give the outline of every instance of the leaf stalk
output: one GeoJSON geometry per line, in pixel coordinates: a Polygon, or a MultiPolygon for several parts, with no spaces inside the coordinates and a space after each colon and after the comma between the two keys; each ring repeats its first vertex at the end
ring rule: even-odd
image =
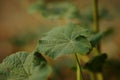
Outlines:
{"type": "Polygon", "coordinates": [[[82,80],[80,79],[85,80],[82,70],[82,67],[79,61],[78,56],[76,53],[75,56],[77,63],[77,80],[82,80]]]}
{"type": "MultiPolygon", "coordinates": [[[[99,32],[100,31],[99,26],[99,15],[98,4],[98,0],[93,0],[94,5],[93,3],[94,6],[93,7],[94,11],[93,9],[93,16],[94,22],[93,29],[95,33],[99,32]]],[[[101,45],[102,44],[98,43],[97,48],[98,52],[101,52],[101,45]]]]}

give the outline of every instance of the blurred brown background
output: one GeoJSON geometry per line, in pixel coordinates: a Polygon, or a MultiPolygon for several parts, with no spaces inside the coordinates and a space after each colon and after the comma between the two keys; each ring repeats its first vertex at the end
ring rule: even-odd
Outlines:
{"type": "MultiPolygon", "coordinates": [[[[51,29],[53,25],[60,24],[58,23],[63,21],[50,21],[45,19],[39,14],[38,13],[34,14],[30,14],[28,11],[29,6],[35,1],[33,0],[0,0],[0,61],[5,57],[10,54],[14,52],[16,52],[22,50],[22,51],[25,50],[30,52],[34,49],[37,44],[38,39],[39,37],[36,38],[28,43],[24,47],[18,46],[12,42],[10,41],[15,37],[24,34],[25,34],[28,32],[30,32],[31,33],[26,35],[30,35],[32,34],[37,32],[35,31],[39,29],[39,31],[40,37],[42,33],[47,31],[51,29]],[[47,25],[51,25],[52,26],[47,26],[47,25]]],[[[115,58],[119,59],[120,57],[120,37],[120,22],[119,24],[120,18],[120,1],[118,0],[99,0],[99,7],[104,7],[108,9],[110,13],[110,14],[114,17],[110,19],[112,20],[104,20],[100,22],[100,26],[101,30],[106,28],[107,27],[114,27],[114,34],[109,38],[103,42],[102,47],[103,52],[108,52],[110,58],[115,58]]],[[[93,6],[92,0],[73,0],[76,5],[78,6],[80,10],[83,10],[88,7],[93,6]]],[[[24,38],[23,36],[22,38],[24,38]]]]}
{"type": "MultiPolygon", "coordinates": [[[[39,14],[38,13],[34,14],[30,14],[28,11],[28,9],[30,6],[35,0],[0,0],[0,62],[7,56],[15,52],[20,51],[25,51],[23,50],[30,52],[34,49],[42,33],[47,31],[49,30],[56,25],[62,22],[61,20],[55,21],[51,21],[44,18],[39,14]],[[23,43],[21,44],[17,44],[18,42],[23,43]],[[49,26],[50,25],[52,26],[49,26]]],[[[114,28],[114,32],[110,37],[103,40],[102,47],[102,52],[107,52],[109,56],[109,58],[119,59],[120,61],[120,40],[119,42],[120,36],[120,1],[118,0],[99,0],[99,8],[105,7],[104,8],[108,9],[109,12],[112,18],[103,20],[100,23],[100,28],[101,30],[105,29],[109,27],[113,27],[114,28]]],[[[90,7],[91,9],[93,5],[92,2],[94,0],[73,0],[74,3],[78,6],[81,11],[84,11],[84,9],[90,7]]],[[[68,72],[65,73],[69,73],[69,70],[68,72]]],[[[64,57],[63,61],[65,59],[64,57]]],[[[63,76],[62,73],[61,75],[63,76]]],[[[63,79],[66,80],[68,79],[63,79]]],[[[72,80],[74,80],[73,78],[72,80]]]]}

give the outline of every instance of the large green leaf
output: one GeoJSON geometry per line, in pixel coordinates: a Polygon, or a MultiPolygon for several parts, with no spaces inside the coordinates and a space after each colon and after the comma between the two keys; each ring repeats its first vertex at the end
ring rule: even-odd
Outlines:
{"type": "Polygon", "coordinates": [[[64,54],[69,54],[74,53],[72,54],[76,53],[85,54],[91,49],[91,45],[90,43],[86,37],[89,36],[89,30],[85,29],[87,28],[81,27],[78,25],[72,24],[70,24],[65,27],[59,27],[55,28],[47,33],[40,39],[39,44],[37,49],[42,53],[43,53],[53,58],[59,57],[60,56],[64,54]]]}
{"type": "Polygon", "coordinates": [[[0,80],[46,80],[51,71],[51,69],[49,65],[45,63],[47,62],[45,60],[41,55],[41,54],[37,52],[29,54],[30,53],[24,52],[19,52],[15,54],[13,54],[9,56],[5,59],[4,58],[3,63],[0,64],[0,80]]]}

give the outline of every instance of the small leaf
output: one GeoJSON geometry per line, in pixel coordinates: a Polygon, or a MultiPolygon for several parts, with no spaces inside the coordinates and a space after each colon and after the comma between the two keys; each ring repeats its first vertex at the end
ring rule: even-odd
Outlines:
{"type": "Polygon", "coordinates": [[[77,71],[77,67],[76,66],[72,66],[71,69],[73,71],[77,71]]]}
{"type": "MultiPolygon", "coordinates": [[[[93,9],[91,7],[87,7],[86,9],[81,10],[81,14],[80,18],[82,22],[82,23],[87,24],[85,23],[89,24],[93,23],[94,20],[93,15],[93,9]]],[[[111,14],[110,14],[108,9],[104,8],[100,8],[98,12],[100,12],[97,14],[99,14],[98,18],[99,16],[99,21],[106,19],[109,20],[112,18],[111,14]]]]}
{"type": "Polygon", "coordinates": [[[113,32],[113,28],[109,28],[109,29],[102,31],[98,33],[96,33],[91,37],[89,38],[91,43],[94,48],[98,42],[99,43],[101,39],[109,35],[113,32]]]}
{"type": "Polygon", "coordinates": [[[101,72],[102,70],[102,68],[107,58],[107,55],[106,54],[102,54],[98,56],[96,56],[87,63],[85,64],[84,68],[86,68],[94,72],[101,72]]]}
{"type": "Polygon", "coordinates": [[[108,19],[112,18],[112,16],[109,11],[108,9],[104,8],[102,8],[101,10],[100,8],[99,15],[100,20],[104,19],[108,19]]]}
{"type": "Polygon", "coordinates": [[[85,54],[91,49],[91,45],[87,38],[86,37],[90,34],[87,34],[88,32],[86,28],[82,27],[81,27],[78,25],[72,24],[70,24],[65,27],[59,27],[52,30],[47,33],[40,39],[39,44],[37,49],[42,53],[43,53],[53,58],[55,58],[65,54],[72,54],[76,53],[85,54]]]}
{"type": "Polygon", "coordinates": [[[15,54],[13,54],[9,56],[5,59],[3,61],[0,65],[0,80],[46,80],[50,73],[51,73],[51,69],[49,65],[47,64],[45,60],[41,55],[41,54],[37,52],[30,54],[26,52],[18,52],[15,54]]]}
{"type": "Polygon", "coordinates": [[[28,33],[24,33],[18,34],[11,38],[10,40],[12,44],[18,47],[22,47],[25,46],[37,38],[38,35],[34,32],[35,33],[31,32],[26,32],[28,33]]]}
{"type": "Polygon", "coordinates": [[[34,13],[40,11],[38,10],[44,11],[46,9],[45,4],[45,0],[38,0],[33,4],[31,5],[28,11],[31,13],[34,13]]]}

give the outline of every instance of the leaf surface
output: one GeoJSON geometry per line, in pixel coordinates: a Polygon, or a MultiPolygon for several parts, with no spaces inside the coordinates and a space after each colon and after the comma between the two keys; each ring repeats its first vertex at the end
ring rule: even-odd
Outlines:
{"type": "Polygon", "coordinates": [[[70,24],[65,27],[58,27],[52,30],[47,33],[40,39],[39,44],[37,49],[42,53],[43,53],[53,58],[59,57],[60,56],[64,54],[69,54],[73,53],[72,54],[76,53],[85,54],[91,49],[91,45],[87,38],[86,37],[88,36],[87,32],[88,34],[88,30],[84,28],[79,26],[79,25],[70,24]]]}
{"type": "Polygon", "coordinates": [[[89,38],[90,41],[93,47],[95,47],[101,40],[102,39],[105,37],[106,37],[112,34],[113,32],[113,28],[109,28],[105,30],[97,33],[95,33],[90,37],[89,38]]]}
{"type": "Polygon", "coordinates": [[[24,52],[18,52],[9,56],[5,59],[3,61],[0,65],[0,80],[45,80],[47,79],[49,74],[50,74],[51,70],[50,66],[47,64],[46,63],[45,58],[44,60],[40,53],[37,52],[29,54],[30,53],[24,52]]]}

